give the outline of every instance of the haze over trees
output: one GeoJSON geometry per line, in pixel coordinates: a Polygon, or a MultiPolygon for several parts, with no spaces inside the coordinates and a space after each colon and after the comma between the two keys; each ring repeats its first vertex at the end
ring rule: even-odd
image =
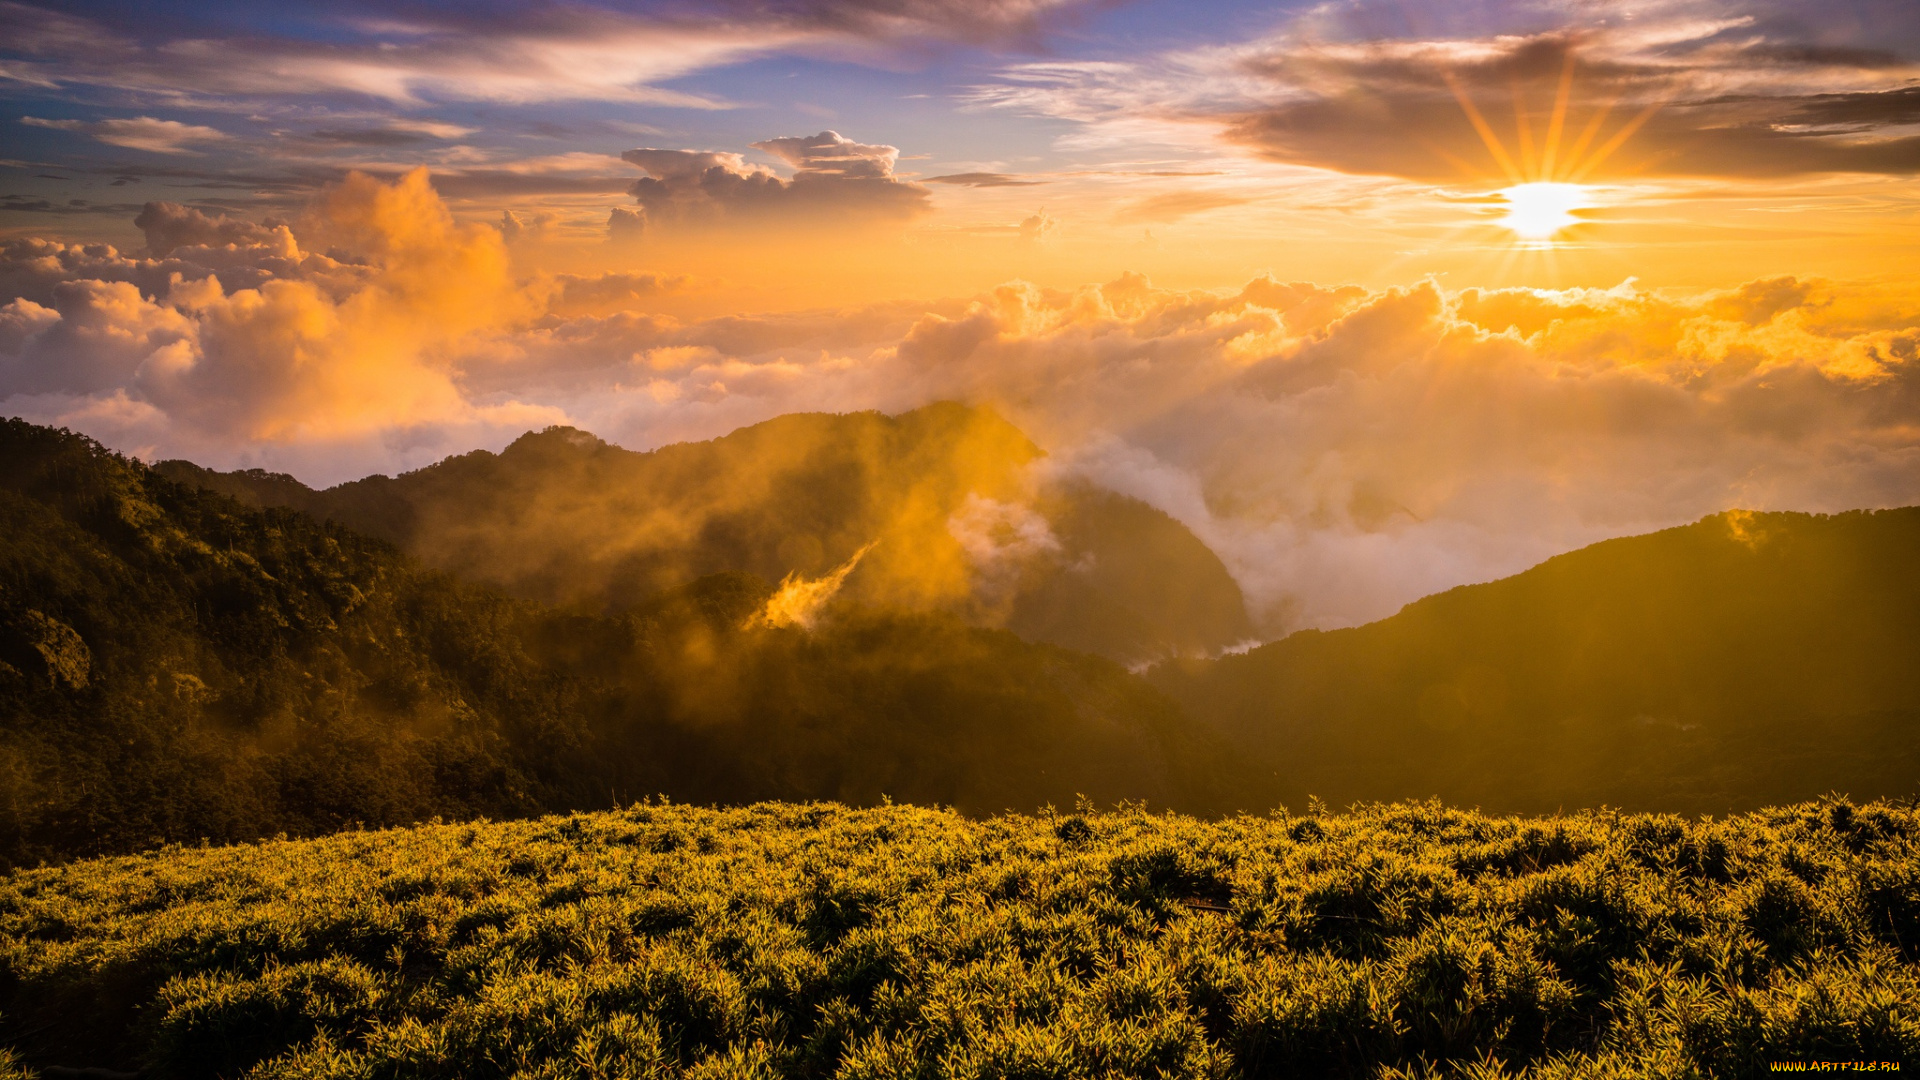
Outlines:
{"type": "Polygon", "coordinates": [[[744,570],[706,575],[606,615],[517,600],[423,567],[385,543],[287,509],[252,509],[214,493],[180,485],[77,436],[11,421],[1,430],[0,667],[0,855],[8,864],[208,838],[217,842],[419,820],[612,805],[656,793],[695,801],[803,798],[937,802],[983,813],[1089,796],[1224,810],[1222,778],[1239,774],[1216,740],[1113,662],[965,624],[954,613],[854,606],[812,629],[756,621],[774,587],[744,570]]]}
{"type": "Polygon", "coordinates": [[[1295,634],[1242,655],[1206,657],[1246,631],[1244,604],[1218,559],[1173,519],[1109,491],[1035,478],[1033,445],[991,413],[944,405],[903,415],[791,416],[716,441],[635,455],[568,428],[527,435],[500,454],[472,453],[415,473],[314,492],[287,477],[138,464],[77,436],[12,421],[0,436],[5,539],[0,574],[0,857],[13,864],[185,842],[614,806],[653,794],[706,803],[778,798],[937,803],[976,813],[1128,798],[1197,813],[1430,796],[1512,812],[1607,804],[1657,811],[1725,812],[1845,790],[1862,799],[1910,794],[1920,773],[1920,675],[1905,661],[1920,643],[1920,510],[1816,516],[1736,513],[1568,554],[1508,580],[1452,590],[1364,628],[1295,634]],[[1182,653],[1137,676],[1113,662],[1182,653]]]}
{"type": "Polygon", "coordinates": [[[249,472],[218,474],[179,460],[159,463],[160,474],[262,506],[288,506],[388,541],[425,563],[525,598],[586,610],[621,612],[659,592],[717,572],[747,572],[776,583],[790,574],[816,578],[868,551],[844,588],[848,601],[908,610],[947,610],[980,625],[1004,626],[1026,637],[1133,663],[1179,653],[1218,651],[1253,634],[1239,589],[1216,555],[1179,523],[1142,502],[1080,482],[1051,482],[1031,467],[1045,455],[1024,434],[990,411],[944,402],[891,417],[875,413],[788,415],[711,440],[636,454],[569,427],[528,433],[498,455],[478,450],[399,477],[375,476],[316,492],[283,475],[249,472]]]}

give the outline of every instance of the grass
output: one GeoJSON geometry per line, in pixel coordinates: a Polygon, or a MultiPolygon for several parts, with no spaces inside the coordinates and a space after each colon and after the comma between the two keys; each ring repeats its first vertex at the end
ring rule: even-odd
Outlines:
{"type": "Polygon", "coordinates": [[[0,881],[1,1077],[33,1076],[33,1067],[144,1069],[147,1077],[1160,1077],[1758,1076],[1775,1060],[1911,1061],[1920,1056],[1920,814],[1909,804],[1852,805],[1838,798],[1717,820],[1591,812],[1556,818],[1495,818],[1428,803],[1206,821],[1133,809],[974,819],[922,807],[765,804],[723,810],[664,805],[507,823],[447,824],[221,848],[182,848],[17,872],[0,881]]]}

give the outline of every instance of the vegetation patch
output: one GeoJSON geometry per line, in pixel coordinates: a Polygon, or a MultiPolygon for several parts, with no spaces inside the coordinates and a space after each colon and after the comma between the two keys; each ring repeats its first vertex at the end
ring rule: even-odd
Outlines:
{"type": "Polygon", "coordinates": [[[1779,1061],[1920,1059],[1920,814],[1912,805],[1829,800],[1715,820],[1592,812],[1550,819],[1492,817],[1429,803],[1205,820],[1133,809],[971,819],[942,809],[766,803],[724,810],[657,804],[519,822],[448,824],[222,848],[183,847],[11,873],[0,895],[0,1077],[33,1076],[35,1068],[143,1070],[146,1077],[1494,1077],[1750,1076],[1779,1061]]]}

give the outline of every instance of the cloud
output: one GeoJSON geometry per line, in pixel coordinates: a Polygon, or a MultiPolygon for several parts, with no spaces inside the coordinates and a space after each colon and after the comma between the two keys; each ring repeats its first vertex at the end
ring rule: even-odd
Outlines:
{"type": "Polygon", "coordinates": [[[226,141],[231,137],[212,127],[146,117],[109,119],[88,122],[72,119],[45,119],[28,116],[21,119],[21,123],[31,126],[82,133],[107,144],[169,155],[192,154],[199,152],[189,147],[226,141]]]}
{"type": "Polygon", "coordinates": [[[146,236],[148,252],[158,258],[164,258],[180,247],[255,245],[267,242],[273,230],[265,226],[218,214],[210,215],[200,210],[165,201],[146,203],[133,223],[146,236]]]}
{"type": "Polygon", "coordinates": [[[1626,176],[1761,178],[1831,173],[1908,175],[1920,171],[1919,33],[1871,0],[1842,0],[1814,26],[1792,5],[1675,0],[1643,7],[1614,2],[1493,3],[1414,12],[1400,4],[1356,0],[1311,7],[1253,42],[1176,51],[1135,61],[1049,62],[1015,65],[971,94],[977,104],[1068,119],[1082,126],[1073,143],[1198,142],[1179,128],[1212,132],[1266,160],[1345,172],[1438,181],[1605,179],[1626,176]]]}
{"type": "MultiPolygon", "coordinates": [[[[472,336],[532,315],[529,298],[510,276],[502,237],[492,228],[455,224],[422,170],[388,184],[358,174],[325,191],[293,225],[256,226],[165,203],[150,203],[141,216],[154,260],[131,260],[108,248],[13,246],[8,253],[105,274],[54,283],[49,306],[21,296],[4,309],[15,326],[0,396],[82,399],[122,401],[149,429],[160,423],[198,442],[275,442],[340,439],[428,424],[471,424],[485,408],[466,400],[455,383],[454,350],[472,336]],[[167,266],[185,256],[212,261],[192,278],[167,266]],[[258,285],[231,289],[225,281],[250,278],[258,285]],[[317,257],[302,248],[333,252],[317,257]]],[[[14,279],[33,286],[30,273],[14,279]]]]}
{"type": "Polygon", "coordinates": [[[1481,176],[1600,178],[1621,174],[1726,177],[1769,177],[1831,172],[1910,173],[1920,170],[1920,138],[1900,129],[1914,121],[1913,90],[1897,85],[1920,74],[1920,67],[1892,59],[1863,68],[1854,52],[1795,47],[1791,64],[1782,64],[1779,50],[1723,42],[1726,27],[1707,23],[1690,41],[1661,41],[1658,56],[1614,29],[1564,30],[1484,41],[1378,42],[1342,47],[1282,48],[1247,61],[1249,70],[1300,96],[1229,119],[1228,136],[1278,160],[1352,171],[1441,179],[1481,176]],[[1887,84],[1886,88],[1825,94],[1819,87],[1864,77],[1887,84]],[[1558,125],[1553,118],[1563,94],[1566,105],[1558,125]]]}
{"type": "Polygon", "coordinates": [[[459,139],[474,133],[480,129],[436,121],[390,118],[378,127],[334,128],[316,129],[305,137],[322,142],[356,146],[388,147],[414,145],[430,141],[459,139]]]}
{"type": "Polygon", "coordinates": [[[795,179],[890,179],[900,152],[893,146],[861,144],[828,130],[813,136],[790,136],[755,142],[752,146],[780,158],[795,170],[795,179]]]}
{"type": "Polygon", "coordinates": [[[1046,181],[1028,180],[1002,173],[988,172],[969,172],[929,177],[924,182],[983,188],[1031,186],[1036,186],[1046,181]]]}
{"type": "MultiPolygon", "coordinates": [[[[455,222],[421,172],[390,182],[351,177],[283,224],[252,224],[158,203],[150,210],[148,255],[46,240],[0,241],[0,409],[78,428],[130,451],[292,471],[318,483],[414,466],[480,445],[496,449],[527,428],[567,422],[634,448],[712,436],[790,411],[902,410],[942,399],[992,404],[1052,452],[1044,468],[1137,495],[1183,520],[1227,560],[1269,632],[1373,619],[1422,594],[1504,574],[1592,540],[1664,527],[1732,507],[1829,511],[1920,502],[1920,292],[1909,283],[1851,284],[1781,276],[1690,294],[1639,289],[1444,289],[1429,281],[1383,290],[1258,278],[1231,292],[1163,289],[1137,274],[1072,290],[1012,282],[973,298],[838,310],[689,319],[663,313],[659,299],[696,282],[642,271],[515,278],[498,229],[455,222]]],[[[961,533],[1022,528],[985,505],[956,522],[961,533]]]]}
{"type": "Polygon", "coordinates": [[[1037,243],[1046,239],[1058,230],[1058,221],[1043,209],[1023,219],[1017,226],[1018,235],[1021,240],[1030,243],[1037,243]]]}
{"type": "Polygon", "coordinates": [[[547,310],[553,314],[568,317],[605,314],[631,310],[647,299],[684,288],[689,280],[683,275],[636,274],[616,272],[593,276],[562,274],[554,278],[555,292],[548,301],[547,310]]]}
{"type": "Polygon", "coordinates": [[[1191,215],[1229,206],[1243,205],[1253,200],[1244,197],[1210,192],[1187,191],[1183,192],[1171,192],[1146,198],[1122,207],[1115,215],[1115,221],[1124,224],[1155,223],[1169,223],[1191,215]]]}
{"type": "Polygon", "coordinates": [[[630,188],[648,223],[671,227],[731,225],[834,225],[905,222],[931,209],[928,189],[892,175],[899,151],[891,146],[858,143],[830,130],[815,135],[768,139],[751,145],[783,160],[795,170],[788,180],[731,152],[642,148],[626,151],[621,157],[649,173],[630,188]]]}
{"type": "Polygon", "coordinates": [[[1079,469],[1181,516],[1226,557],[1273,627],[1345,624],[1386,614],[1401,602],[1455,583],[1491,578],[1590,540],[1672,524],[1734,505],[1830,510],[1911,502],[1920,496],[1920,311],[1912,294],[1869,301],[1813,282],[1773,281],[1680,301],[1631,290],[1443,292],[1430,285],[1374,293],[1257,281],[1232,298],[1160,291],[1126,278],[1094,292],[1005,290],[961,319],[923,319],[899,345],[899,358],[953,393],[994,402],[1079,469]]]}
{"type": "Polygon", "coordinates": [[[1443,290],[1430,283],[1383,291],[1256,279],[1232,294],[1161,289],[1137,276],[1066,291],[1012,283],[966,304],[920,315],[910,305],[813,315],[681,321],[632,312],[572,321],[520,338],[521,358],[484,385],[525,387],[531,371],[550,381],[536,398],[563,404],[576,423],[629,446],[701,438],[792,410],[903,409],[945,398],[992,404],[1052,451],[1050,470],[1091,478],[1156,505],[1187,523],[1228,561],[1270,634],[1303,626],[1340,626],[1384,615],[1421,594],[1509,573],[1589,541],[1664,527],[1732,507],[1829,511],[1920,502],[1920,292],[1780,277],[1683,297],[1637,290],[1443,290]]]}
{"type": "Polygon", "coordinates": [[[203,17],[191,20],[192,32],[167,32],[164,18],[132,27],[109,5],[82,3],[51,8],[19,3],[0,5],[0,37],[9,42],[6,77],[40,87],[93,86],[173,97],[188,94],[274,98],[330,93],[412,103],[429,98],[517,103],[584,99],[703,108],[718,103],[661,84],[700,70],[779,52],[822,53],[855,60],[917,42],[1035,43],[1051,23],[1080,5],[1074,0],[718,0],[706,3],[507,5],[447,9],[424,5],[392,6],[337,0],[307,7],[298,21],[220,24],[203,17]]]}

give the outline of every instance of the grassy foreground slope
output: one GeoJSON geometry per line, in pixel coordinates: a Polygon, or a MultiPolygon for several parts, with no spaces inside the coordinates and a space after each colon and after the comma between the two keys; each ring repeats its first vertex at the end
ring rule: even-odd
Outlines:
{"type": "Polygon", "coordinates": [[[1920,815],[1912,806],[1828,800],[1714,821],[1594,812],[1554,819],[1493,818],[1428,804],[1206,821],[1132,811],[970,819],[928,808],[771,804],[716,810],[660,805],[508,823],[455,824],[219,849],[177,849],[15,873],[0,882],[0,1035],[26,1068],[143,1067],[148,1077],[963,1077],[1356,1076],[1759,1076],[1775,1060],[1920,1061],[1920,815]]]}
{"type": "Polygon", "coordinates": [[[1303,632],[1218,663],[1162,664],[1151,676],[1194,716],[1214,723],[1276,772],[1276,801],[1427,798],[1522,813],[1607,804],[1635,809],[1717,813],[1800,800],[1838,789],[1859,798],[1905,796],[1920,785],[1920,507],[1823,515],[1733,511],[1683,527],[1591,545],[1500,581],[1458,588],[1411,603],[1395,616],[1353,629],[1303,632]]]}

